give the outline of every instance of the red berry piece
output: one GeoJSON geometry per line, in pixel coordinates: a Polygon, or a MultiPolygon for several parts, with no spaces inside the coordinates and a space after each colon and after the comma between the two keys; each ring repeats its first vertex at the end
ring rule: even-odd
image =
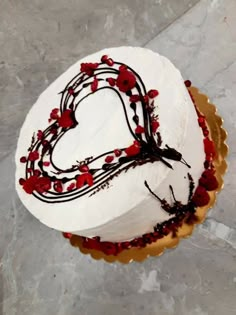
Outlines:
{"type": "Polygon", "coordinates": [[[37,170],[34,170],[33,174],[38,177],[41,175],[41,171],[36,169],[37,170]]]}
{"type": "Polygon", "coordinates": [[[19,180],[19,184],[22,185],[24,185],[25,181],[25,179],[21,178],[19,180]]]}
{"type": "Polygon", "coordinates": [[[159,92],[157,90],[151,89],[153,90],[149,90],[148,93],[148,97],[150,98],[154,98],[159,95],[159,92]]]}
{"type": "Polygon", "coordinates": [[[199,184],[204,187],[206,188],[206,190],[210,191],[214,190],[218,188],[218,183],[213,170],[207,170],[203,172],[201,178],[199,180],[199,184]]]}
{"type": "Polygon", "coordinates": [[[115,79],[110,77],[111,78],[107,78],[106,80],[109,84],[109,85],[113,87],[114,85],[115,87],[116,81],[115,79]]]}
{"type": "Polygon", "coordinates": [[[27,162],[27,158],[24,156],[20,158],[20,162],[22,163],[26,163],[27,162]]]}
{"type": "Polygon", "coordinates": [[[42,130],[38,130],[37,137],[38,140],[42,140],[44,135],[43,136],[43,131],[42,130]]]}
{"type": "Polygon", "coordinates": [[[89,171],[89,167],[85,164],[83,164],[79,166],[79,171],[83,173],[88,172],[89,171]]]}
{"type": "Polygon", "coordinates": [[[140,152],[140,145],[138,141],[136,140],[135,140],[133,145],[132,145],[129,147],[125,149],[125,154],[126,152],[127,156],[134,156],[139,154],[140,152]]]}
{"type": "Polygon", "coordinates": [[[75,187],[75,183],[71,183],[67,188],[67,191],[72,191],[75,187]]]}
{"type": "Polygon", "coordinates": [[[114,152],[115,156],[118,157],[122,154],[122,151],[118,149],[115,149],[114,152]]]}
{"type": "Polygon", "coordinates": [[[55,181],[55,182],[53,186],[54,190],[59,193],[62,193],[63,192],[63,188],[62,184],[60,180],[59,180],[55,181]]]}
{"type": "Polygon", "coordinates": [[[84,173],[80,175],[79,175],[76,180],[76,186],[78,189],[82,187],[87,184],[90,186],[94,185],[93,184],[93,179],[92,174],[88,173],[84,173]]]}
{"type": "Polygon", "coordinates": [[[91,84],[91,91],[94,92],[97,90],[98,86],[98,81],[96,77],[95,77],[92,83],[91,84]]]}
{"type": "Polygon", "coordinates": [[[184,83],[186,87],[190,87],[191,85],[191,81],[189,80],[185,80],[184,83]]]}
{"type": "Polygon", "coordinates": [[[127,66],[123,64],[119,67],[119,71],[123,71],[127,70],[127,66]]]}
{"type": "Polygon", "coordinates": [[[112,156],[107,156],[105,159],[106,164],[107,163],[111,163],[114,159],[114,157],[112,156]]]}
{"type": "Polygon", "coordinates": [[[113,66],[114,64],[114,63],[113,59],[109,58],[104,62],[109,66],[113,66]]]}
{"type": "Polygon", "coordinates": [[[44,193],[51,189],[51,183],[50,178],[46,177],[36,177],[37,179],[37,181],[36,181],[34,189],[39,193],[44,193]]]}
{"type": "Polygon", "coordinates": [[[130,71],[126,70],[125,71],[121,71],[118,76],[116,82],[117,87],[118,87],[121,92],[125,92],[125,93],[129,91],[135,87],[136,83],[136,78],[134,74],[130,71]]]}
{"type": "Polygon", "coordinates": [[[152,132],[155,133],[156,133],[157,130],[159,126],[160,125],[158,121],[154,120],[151,122],[152,132]]]}
{"type": "Polygon", "coordinates": [[[214,157],[215,153],[215,146],[213,141],[212,141],[207,137],[203,140],[204,142],[204,148],[206,155],[211,155],[211,153],[214,157]]]}
{"type": "Polygon", "coordinates": [[[136,135],[137,134],[141,134],[145,132],[145,131],[144,127],[143,127],[139,125],[138,125],[135,130],[136,135]]]}
{"type": "Polygon", "coordinates": [[[51,164],[50,163],[49,161],[45,161],[44,163],[43,161],[43,166],[47,167],[51,164]]]}
{"type": "Polygon", "coordinates": [[[58,115],[59,109],[58,108],[54,108],[51,112],[50,114],[50,118],[51,120],[55,120],[58,119],[59,116],[58,115]]]}
{"type": "Polygon", "coordinates": [[[101,62],[103,63],[107,63],[106,62],[108,59],[109,58],[108,55],[103,55],[101,58],[101,62]]]}
{"type": "Polygon", "coordinates": [[[69,239],[73,236],[72,233],[67,232],[63,232],[63,236],[68,239],[69,239]]]}
{"type": "Polygon", "coordinates": [[[209,135],[209,131],[207,129],[203,131],[204,136],[207,137],[209,135]]]}
{"type": "Polygon", "coordinates": [[[195,205],[195,206],[200,207],[207,205],[209,203],[210,199],[209,195],[205,188],[201,186],[198,186],[193,196],[192,201],[195,205]]]}
{"type": "Polygon", "coordinates": [[[111,242],[102,242],[100,243],[101,249],[106,255],[116,255],[117,253],[117,251],[116,244],[111,242]]]}
{"type": "Polygon", "coordinates": [[[134,102],[135,103],[139,101],[140,101],[140,96],[138,95],[131,95],[129,99],[131,101],[129,102],[134,102]]]}
{"type": "Polygon", "coordinates": [[[34,161],[38,159],[39,159],[39,155],[38,151],[33,151],[29,153],[29,158],[28,156],[29,161],[34,161]]]}
{"type": "Polygon", "coordinates": [[[205,117],[204,116],[200,116],[198,119],[199,126],[202,127],[204,124],[205,126],[205,117]]]}
{"type": "Polygon", "coordinates": [[[64,111],[61,115],[62,116],[58,118],[58,123],[60,127],[64,128],[68,128],[73,126],[74,124],[74,122],[72,118],[72,110],[68,109],[64,111]]]}
{"type": "Polygon", "coordinates": [[[32,168],[27,168],[27,170],[25,170],[29,173],[32,172],[32,168]]]}

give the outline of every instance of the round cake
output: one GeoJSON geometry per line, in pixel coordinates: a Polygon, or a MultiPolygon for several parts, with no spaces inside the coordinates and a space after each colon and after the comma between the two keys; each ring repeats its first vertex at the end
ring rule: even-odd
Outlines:
{"type": "Polygon", "coordinates": [[[207,191],[214,189],[217,185],[211,160],[214,154],[213,143],[208,136],[208,131],[204,118],[195,107],[186,87],[190,82],[185,82],[176,67],[166,58],[150,50],[136,47],[119,47],[106,49],[85,57],[72,66],[44,91],[30,110],[20,132],[16,154],[16,189],[21,200],[27,209],[44,224],[54,229],[79,235],[89,239],[116,243],[147,238],[150,234],[155,240],[175,229],[186,216],[193,217],[197,206],[203,206],[210,200],[207,191]]]}

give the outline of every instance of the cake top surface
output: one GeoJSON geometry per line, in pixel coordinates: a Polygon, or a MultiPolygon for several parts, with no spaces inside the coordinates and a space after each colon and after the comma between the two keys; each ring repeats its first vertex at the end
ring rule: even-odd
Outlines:
{"type": "MultiPolygon", "coordinates": [[[[40,96],[28,114],[20,133],[16,154],[16,189],[26,208],[42,222],[50,227],[64,231],[72,231],[85,230],[104,224],[134,208],[148,197],[150,193],[144,184],[145,179],[155,190],[167,176],[176,160],[181,160],[180,153],[185,139],[189,108],[189,98],[179,72],[168,59],[147,49],[132,47],[120,47],[105,49],[82,59],[72,66],[47,88],[40,96]]],[[[163,211],[159,211],[160,222],[166,220],[169,216],[163,211]]]]}

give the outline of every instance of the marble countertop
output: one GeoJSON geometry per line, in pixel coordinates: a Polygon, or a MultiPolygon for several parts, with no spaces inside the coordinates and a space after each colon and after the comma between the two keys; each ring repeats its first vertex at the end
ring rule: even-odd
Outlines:
{"type": "Polygon", "coordinates": [[[146,0],[98,0],[67,0],[33,1],[0,0],[0,136],[0,289],[0,314],[9,315],[94,315],[214,315],[236,315],[236,196],[236,104],[236,0],[146,0]],[[150,48],[170,58],[181,71],[183,76],[208,95],[224,119],[224,126],[227,130],[230,153],[228,158],[229,170],[225,177],[225,186],[204,224],[197,227],[192,237],[181,242],[176,249],[167,251],[162,257],[149,259],[142,263],[132,263],[128,265],[112,264],[93,260],[70,246],[59,233],[44,226],[28,213],[19,200],[14,189],[14,151],[19,130],[27,112],[42,91],[59,75],[82,56],[106,46],[136,45],[150,48]]]}

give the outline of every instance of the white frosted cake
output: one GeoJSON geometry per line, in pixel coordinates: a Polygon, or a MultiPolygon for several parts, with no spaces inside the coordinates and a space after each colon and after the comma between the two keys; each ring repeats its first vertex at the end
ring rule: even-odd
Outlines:
{"type": "Polygon", "coordinates": [[[205,204],[209,198],[207,192],[215,185],[211,162],[213,154],[212,144],[203,118],[196,110],[180,73],[168,59],[145,48],[120,47],[105,49],[82,59],[72,66],[43,92],[28,114],[20,132],[16,154],[16,189],[21,200],[27,209],[44,224],[60,231],[68,232],[90,238],[99,237],[99,240],[116,243],[139,238],[148,233],[156,233],[156,239],[167,225],[169,230],[187,213],[193,214],[197,206],[205,204]],[[210,188],[203,182],[210,177],[210,188]],[[198,183],[203,173],[202,184],[198,183]]]}

